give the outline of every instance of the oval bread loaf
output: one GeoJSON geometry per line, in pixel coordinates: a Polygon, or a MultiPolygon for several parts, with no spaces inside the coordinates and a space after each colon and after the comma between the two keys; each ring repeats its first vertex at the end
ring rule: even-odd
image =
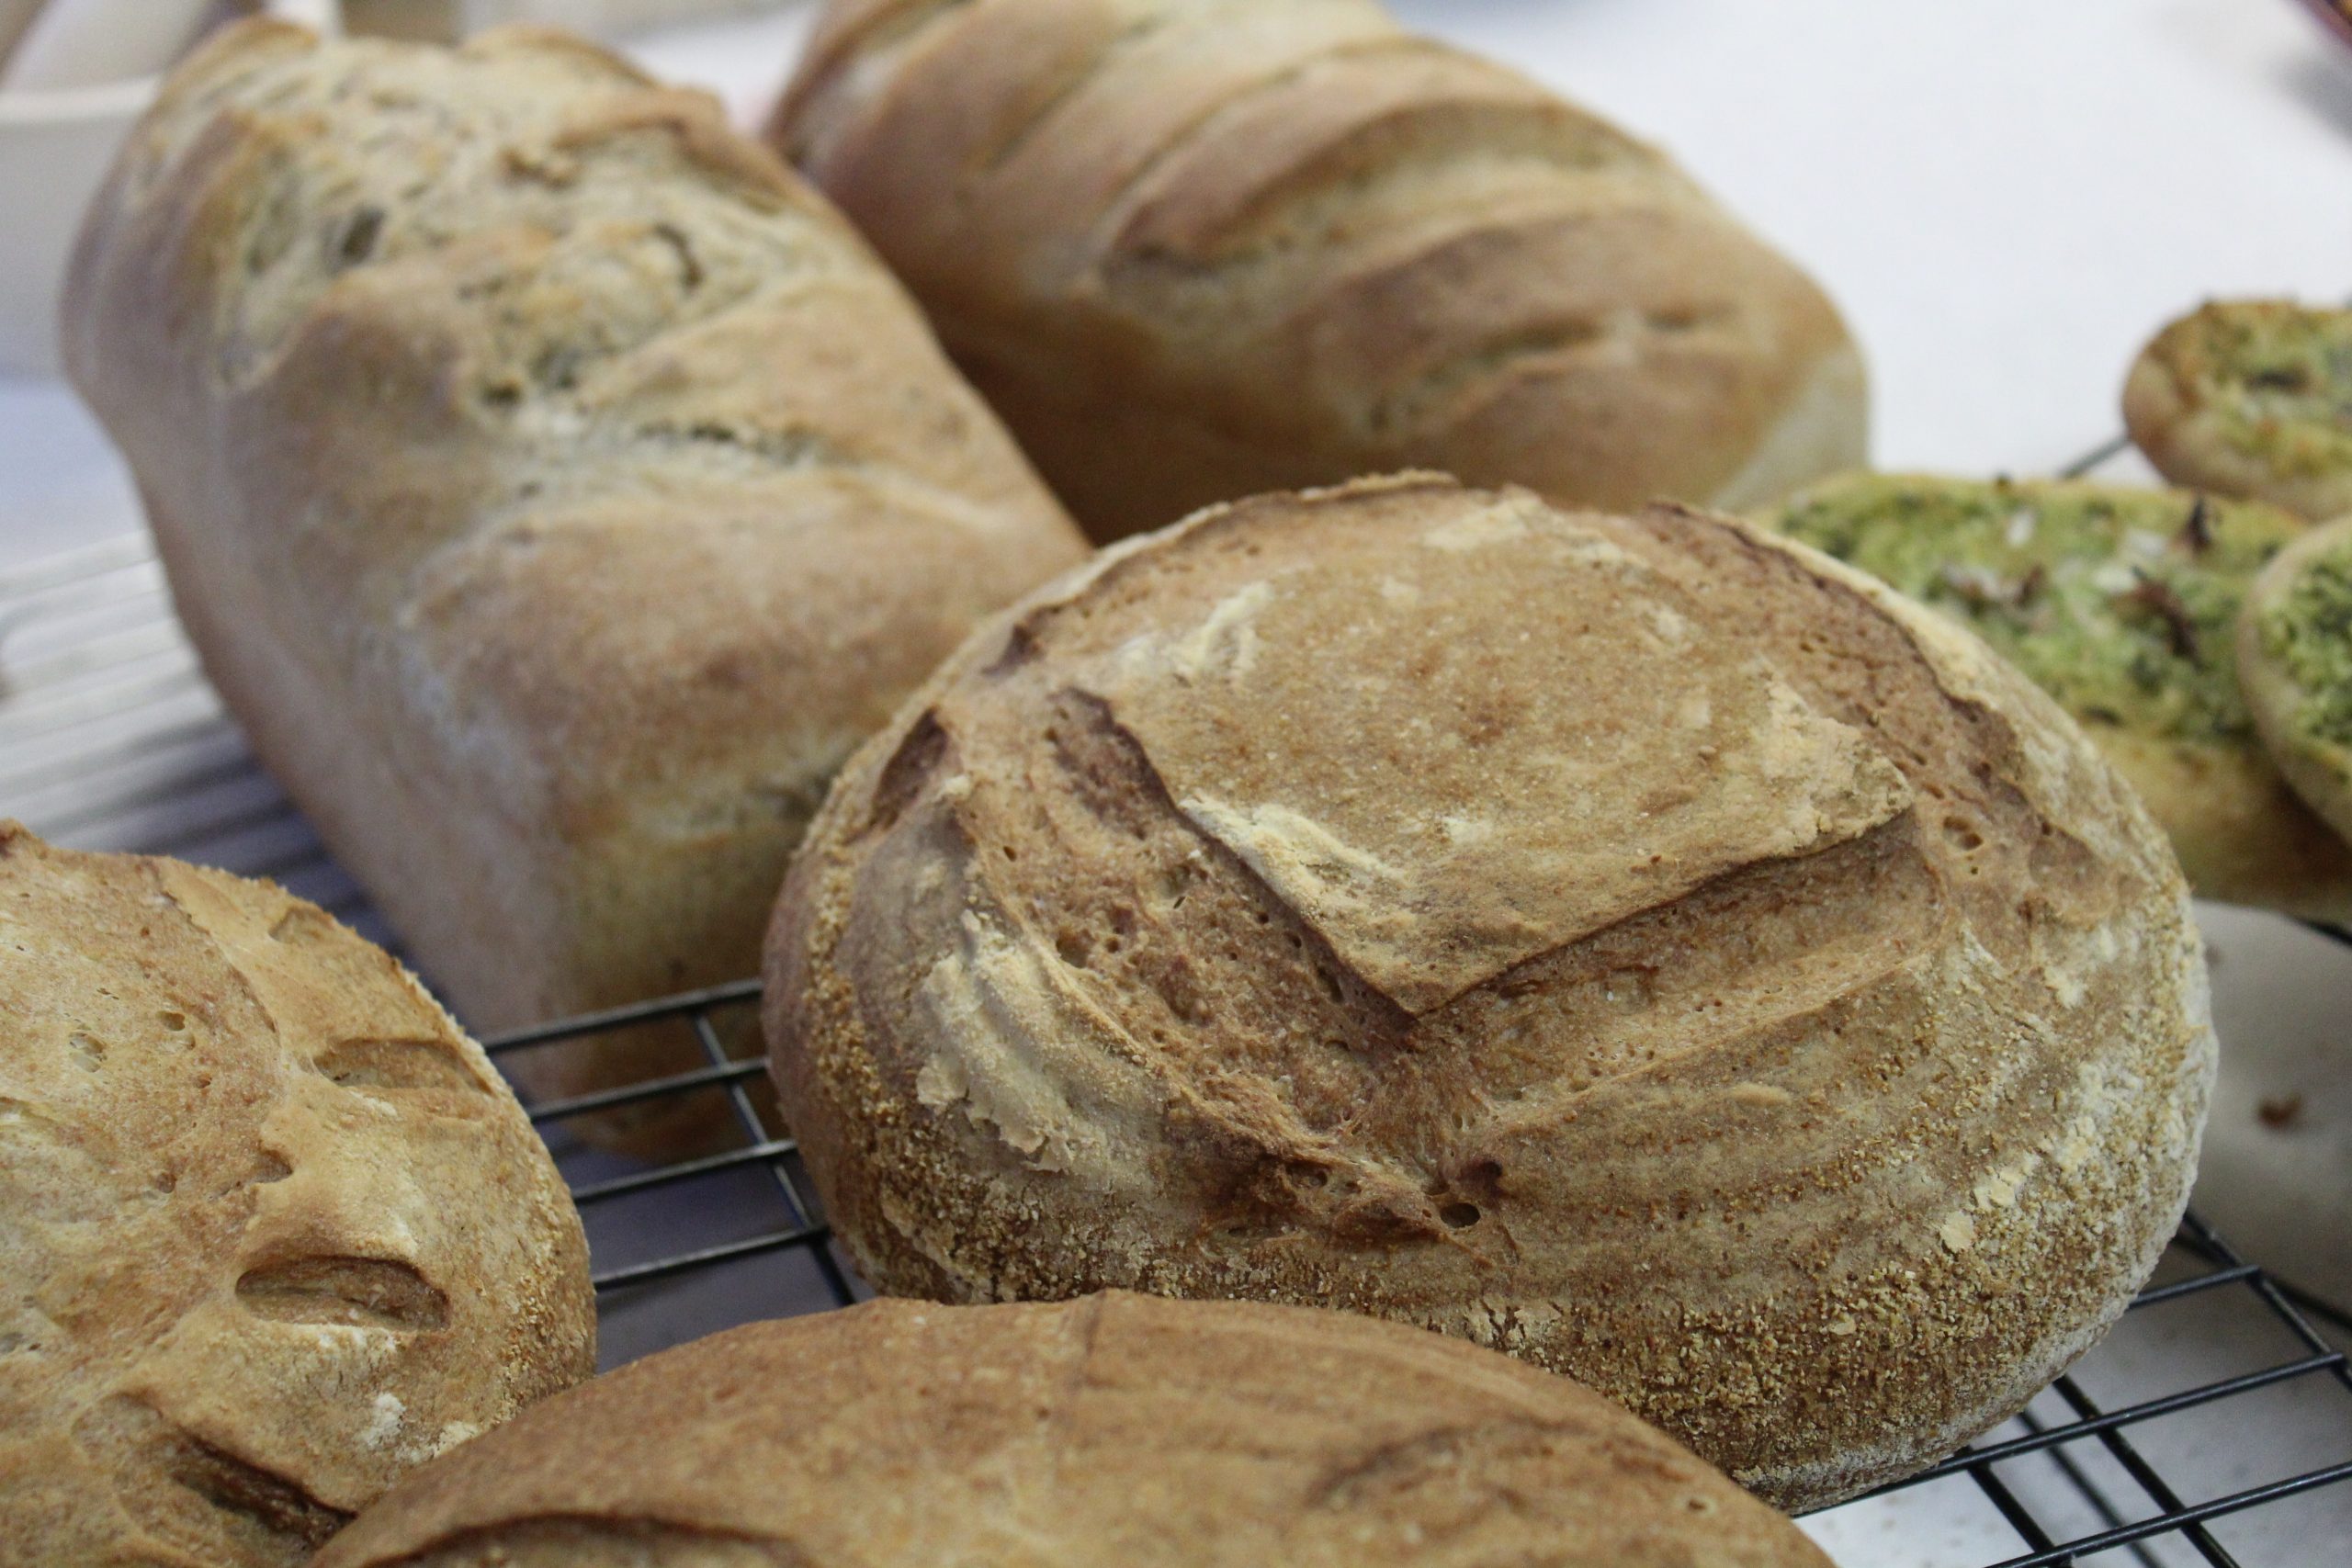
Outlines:
{"type": "Polygon", "coordinates": [[[2154,1263],[2183,1206],[2214,1064],[2200,950],[2172,852],[2132,794],[2052,702],[1962,630],[1844,567],[1729,519],[1668,508],[1618,519],[1410,477],[1237,504],[1112,551],[976,637],[845,770],[789,876],[771,939],[767,1017],[779,1092],[837,1229],[877,1289],[959,1302],[1073,1295],[1108,1287],[1344,1306],[1478,1340],[1593,1383],[1783,1506],[1821,1504],[1921,1466],[2015,1410],[2103,1331],[2154,1263]]]}
{"type": "Polygon", "coordinates": [[[1563,502],[1633,506],[1661,495],[1747,506],[1865,457],[1866,402],[1860,361],[1834,309],[1809,279],[1727,217],[1665,156],[1515,73],[1404,32],[1374,0],[833,0],[769,134],[857,221],[933,314],[946,343],[1083,523],[1100,538],[1161,525],[1212,502],[1419,464],[1480,482],[1524,482],[1563,502]]]}
{"type": "Polygon", "coordinates": [[[725,1333],[614,1372],[430,1467],[344,1534],[317,1568],[934,1568],[946,1563],[1032,1568],[1424,1568],[1540,1562],[1549,1568],[1827,1568],[1804,1535],[1665,1437],[1582,1388],[1473,1348],[1354,1316],[1264,1305],[1175,1302],[1114,1293],[1067,1304],[951,1308],[888,1301],[725,1333]]]}
{"type": "Polygon", "coordinates": [[[2169,837],[2198,895],[2318,919],[2352,919],[2352,849],[2307,808],[2266,751],[2240,678],[2236,635],[2241,605],[2265,565],[2308,531],[2295,515],[2263,503],[2220,501],[2177,491],[2077,481],[1977,480],[1929,475],[1851,473],[1808,487],[1766,517],[1767,525],[1865,570],[1968,626],[2064,705],[2138,794],[2169,837]]]}
{"type": "Polygon", "coordinates": [[[0,822],[0,1564],[7,1568],[293,1568],[409,1469],[594,1371],[594,1319],[582,1227],[544,1148],[482,1053],[395,962],[314,907],[267,885],[163,860],[57,851],[0,822]]]}
{"type": "MultiPolygon", "coordinates": [[[[184,622],[254,746],[470,1023],[492,1031],[747,975],[788,852],[837,764],[979,616],[1082,554],[1083,542],[930,336],[914,307],[823,199],[726,124],[715,100],[661,88],[604,51],[553,33],[495,31],[456,51],[378,42],[322,43],[297,28],[258,23],[231,30],[178,72],[132,139],[86,223],[64,319],[67,363],[137,474],[184,622]]],[[[526,1082],[552,1093],[665,1069],[633,1035],[520,1062],[526,1082]]]]}

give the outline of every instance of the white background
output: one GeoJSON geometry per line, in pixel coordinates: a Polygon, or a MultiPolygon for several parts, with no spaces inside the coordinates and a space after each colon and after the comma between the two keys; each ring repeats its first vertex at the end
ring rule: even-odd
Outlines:
{"type": "MultiPolygon", "coordinates": [[[[1674,151],[1723,199],[1822,276],[1848,312],[1873,368],[1882,465],[2028,472],[2052,467],[2110,434],[2124,366],[2156,324],[2210,295],[2352,296],[2352,58],[2290,0],[1397,0],[1410,22],[1517,64],[1674,151]]],[[[2213,913],[2218,1005],[2229,1059],[2199,1203],[2278,1263],[2343,1296],[2352,1294],[2352,966],[2267,917],[2213,913]],[[2306,1097],[2304,1120],[2283,1134],[2257,1126],[2256,1101],[2289,1092],[2306,1097]]],[[[0,378],[0,567],[139,525],[131,493],[103,440],[58,387],[0,378]]],[[[1856,1568],[1976,1562],[2017,1548],[1966,1488],[1815,1525],[1856,1568]]],[[[702,26],[634,42],[654,68],[718,87],[747,119],[765,106],[804,30],[809,9],[797,4],[753,20],[702,26]]],[[[2352,1500],[2339,1492],[2238,1538],[2249,1563],[2352,1561],[2352,1500]]],[[[2298,1425],[2290,1413],[2221,1438],[2239,1483],[2342,1454],[2341,1435],[2298,1425]]],[[[2186,1323],[2132,1351],[2155,1386],[2219,1357],[2186,1323]]]]}

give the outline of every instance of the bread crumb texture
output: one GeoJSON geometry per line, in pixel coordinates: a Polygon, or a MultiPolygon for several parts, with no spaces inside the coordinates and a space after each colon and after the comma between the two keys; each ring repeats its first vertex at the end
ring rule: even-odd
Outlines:
{"type": "Polygon", "coordinates": [[[1438,1329],[1589,1381],[1781,1505],[1822,1504],[1917,1467],[2008,1414],[2098,1337],[2153,1265],[2184,1202],[2213,1065],[2200,953],[2170,851],[2130,792],[2050,701],[1965,633],[1832,560],[1726,519],[1668,507],[1614,518],[1410,476],[1237,504],[1108,553],[976,637],[844,773],[788,884],[770,938],[768,1024],[778,1086],[841,1234],[879,1289],[963,1303],[1070,1296],[1106,1287],[1335,1305],[1438,1329]]]}
{"type": "Polygon", "coordinates": [[[930,1568],[950,1563],[1037,1568],[1473,1567],[1505,1562],[1563,1568],[1827,1568],[1804,1535],[1668,1438],[1586,1390],[1475,1348],[1357,1316],[1250,1303],[1182,1302],[1110,1293],[1068,1303],[956,1308],[885,1300],[812,1318],[753,1325],[660,1355],[547,1404],[422,1472],[330,1546],[317,1568],[930,1568]]]}
{"type": "Polygon", "coordinates": [[[167,861],[54,850],[11,823],[0,824],[0,1565],[47,1568],[122,1563],[220,1568],[297,1565],[405,1471],[594,1371],[594,1318],[582,1228],[542,1145],[484,1055],[395,962],[326,915],[276,887],[167,861]]]}

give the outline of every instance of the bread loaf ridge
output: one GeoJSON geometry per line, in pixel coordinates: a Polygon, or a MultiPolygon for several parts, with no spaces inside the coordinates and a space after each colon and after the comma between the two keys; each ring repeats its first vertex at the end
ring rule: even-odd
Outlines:
{"type": "Polygon", "coordinates": [[[766,1009],[779,1095],[838,1232],[878,1290],[959,1302],[1068,1296],[1110,1287],[1342,1306],[1493,1345],[1597,1386],[1783,1507],[1821,1505],[1924,1465],[2015,1410],[2104,1331],[2155,1262],[2184,1205],[2214,1063],[2200,949],[2171,851],[2131,791],[2050,700],[1961,628],[1832,560],[1728,519],[1675,508],[1611,518],[1421,476],[1239,503],[1108,551],[977,635],[846,768],[789,876],[771,938],[766,1009]]]}
{"type": "MultiPolygon", "coordinates": [[[[500,30],[454,51],[373,41],[323,43],[298,28],[259,22],[232,29],[178,71],[128,146],[87,221],[62,321],[71,374],[131,461],[188,631],[259,753],[393,920],[424,971],[477,1028],[498,1029],[745,975],[786,859],[842,757],[981,615],[1081,554],[1083,543],[978,400],[948,367],[911,303],[823,199],[726,124],[715,100],[659,86],[604,51],[548,31],[500,30]]],[[[605,1067],[584,1044],[532,1079],[558,1090],[597,1079],[605,1067]]]]}
{"type": "Polygon", "coordinates": [[[545,1149],[482,1052],[394,961],[314,907],[273,886],[164,860],[64,852],[0,821],[0,1568],[293,1568],[409,1469],[594,1371],[595,1325],[582,1226],[545,1149]]]}
{"type": "Polygon", "coordinates": [[[434,1467],[356,1526],[319,1560],[318,1568],[919,1568],[957,1563],[1008,1568],[1462,1568],[1520,1562],[1555,1568],[1826,1568],[1826,1559],[1797,1531],[1668,1438],[1585,1390],[1475,1348],[1345,1314],[1251,1304],[1174,1302],[1115,1293],[1064,1304],[954,1308],[889,1301],[733,1330],[623,1369],[434,1467]]]}
{"type": "Polygon", "coordinates": [[[928,308],[954,353],[1091,532],[1102,537],[1164,525],[1204,503],[1412,466],[1443,468],[1474,482],[1524,482],[1563,502],[1628,507],[1662,495],[1743,507],[1865,457],[1863,369],[1835,310],[1812,283],[1725,214],[1664,155],[1514,73],[1403,32],[1374,0],[833,0],[769,135],[856,220],[928,308]]]}

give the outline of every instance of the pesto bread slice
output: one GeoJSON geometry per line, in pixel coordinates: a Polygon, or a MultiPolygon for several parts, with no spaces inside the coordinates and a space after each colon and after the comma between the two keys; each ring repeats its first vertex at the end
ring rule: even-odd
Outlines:
{"type": "Polygon", "coordinates": [[[2020,481],[1853,473],[1808,488],[1765,519],[1771,528],[1863,570],[1965,624],[2060,702],[2138,791],[2171,838],[2195,891],[2207,897],[2319,918],[2340,918],[2352,908],[2352,851],[2298,799],[2265,750],[2236,672],[2235,622],[2256,574],[2307,530],[2297,518],[2271,505],[2078,481],[2020,481]]]}
{"type": "Polygon", "coordinates": [[[2159,470],[2173,482],[2272,502],[2320,522],[2352,511],[2352,310],[2304,307],[2287,300],[2212,302],[2170,324],[2141,353],[2127,379],[2123,408],[2132,437],[2159,470]]]}
{"type": "Polygon", "coordinates": [[[2340,834],[2352,840],[2352,517],[2310,532],[2279,554],[2254,583],[2241,619],[2237,647],[2243,684],[2259,732],[2289,784],[2340,834]]]}

